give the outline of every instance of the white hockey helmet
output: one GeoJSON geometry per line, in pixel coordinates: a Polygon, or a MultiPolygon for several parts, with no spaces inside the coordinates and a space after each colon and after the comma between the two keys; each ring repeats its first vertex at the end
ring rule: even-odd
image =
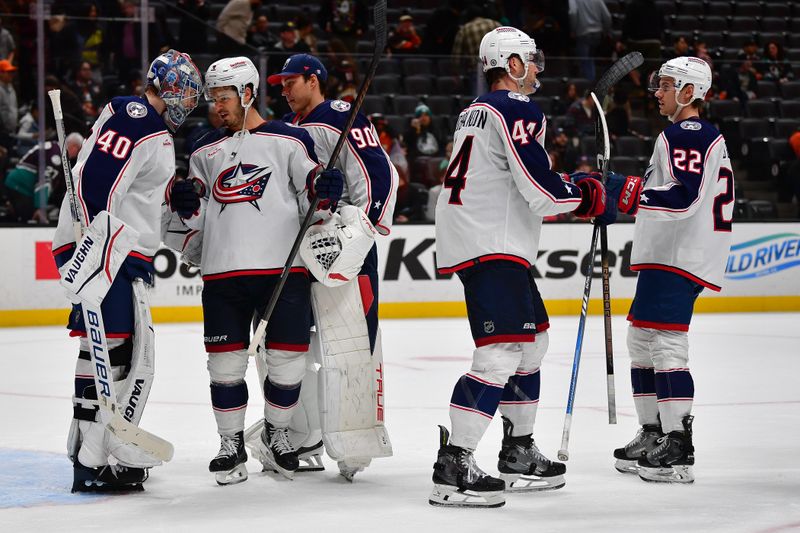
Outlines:
{"type": "Polygon", "coordinates": [[[649,85],[651,91],[655,92],[659,88],[662,78],[668,77],[673,79],[676,90],[679,91],[686,85],[690,84],[694,86],[694,99],[698,99],[703,100],[712,83],[712,72],[707,62],[697,57],[678,57],[665,62],[660,68],[657,73],[651,76],[649,85]]]}
{"type": "Polygon", "coordinates": [[[479,56],[482,63],[484,72],[494,68],[503,68],[508,70],[508,61],[513,55],[517,55],[526,63],[534,63],[539,74],[544,70],[544,54],[537,47],[534,39],[518,29],[507,26],[501,26],[485,34],[480,44],[479,56]]]}
{"type": "Polygon", "coordinates": [[[221,59],[213,63],[208,69],[205,76],[205,96],[207,100],[212,101],[211,89],[215,88],[233,86],[240,97],[241,105],[246,108],[253,103],[253,99],[246,106],[244,101],[245,89],[251,83],[254,97],[258,91],[259,85],[259,74],[254,64],[249,58],[242,56],[221,59]]]}

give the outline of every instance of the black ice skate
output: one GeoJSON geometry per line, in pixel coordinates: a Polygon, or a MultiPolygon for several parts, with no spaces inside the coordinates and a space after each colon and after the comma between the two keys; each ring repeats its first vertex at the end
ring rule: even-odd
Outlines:
{"type": "Polygon", "coordinates": [[[74,474],[72,492],[100,492],[104,493],[119,492],[135,492],[144,490],[142,484],[148,477],[148,469],[128,467],[117,465],[108,465],[94,468],[85,466],[75,460],[73,467],[74,474]]]}
{"type": "Polygon", "coordinates": [[[536,445],[531,435],[512,436],[513,424],[508,418],[502,417],[504,435],[501,450],[499,454],[498,468],[501,477],[506,483],[506,490],[510,492],[523,492],[549,490],[553,490],[563,487],[565,483],[564,474],[567,468],[563,463],[551,461],[542,454],[536,445]]]}
{"type": "Polygon", "coordinates": [[[212,459],[209,465],[209,471],[216,473],[216,480],[219,485],[226,485],[239,483],[245,481],[248,477],[248,475],[245,464],[248,458],[244,444],[243,432],[241,431],[232,436],[228,436],[222,435],[220,449],[216,457],[212,459]]]}
{"type": "Polygon", "coordinates": [[[429,499],[429,504],[439,506],[470,507],[499,507],[505,505],[505,499],[503,495],[505,484],[503,480],[489,476],[477,466],[471,450],[448,444],[449,440],[449,431],[440,425],[440,446],[433,474],[434,487],[429,499]]]}
{"type": "Polygon", "coordinates": [[[261,432],[259,442],[252,448],[254,455],[263,465],[263,471],[275,471],[289,479],[293,479],[294,473],[298,469],[299,463],[297,454],[290,441],[288,433],[288,428],[277,428],[265,421],[264,428],[261,432]]]}
{"type": "Polygon", "coordinates": [[[616,460],[615,467],[619,472],[637,474],[639,469],[638,466],[638,461],[656,447],[658,439],[663,436],[661,429],[660,424],[646,424],[641,427],[632,441],[631,441],[622,448],[618,448],[614,450],[614,456],[616,460]]]}
{"type": "Polygon", "coordinates": [[[692,483],[694,479],[693,471],[694,459],[694,448],[692,442],[692,426],[693,416],[687,415],[683,420],[684,431],[673,431],[663,436],[657,440],[656,447],[638,461],[640,478],[646,481],[675,483],[692,483]]]}

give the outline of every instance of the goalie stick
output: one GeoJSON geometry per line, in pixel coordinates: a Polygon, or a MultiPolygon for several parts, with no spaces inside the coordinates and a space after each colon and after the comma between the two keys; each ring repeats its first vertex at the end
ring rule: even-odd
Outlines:
{"type": "MultiPolygon", "coordinates": [[[[561,448],[558,452],[558,458],[563,461],[569,460],[568,446],[571,430],[572,416],[582,349],[594,263],[594,258],[599,234],[601,238],[601,249],[603,277],[603,296],[605,325],[607,382],[609,409],[609,423],[616,423],[615,401],[614,396],[613,349],[611,337],[610,292],[608,273],[607,235],[605,227],[595,222],[590,247],[590,260],[585,280],[578,330],[562,437],[561,448]]],[[[633,70],[639,67],[644,62],[640,52],[633,52],[616,61],[599,79],[592,97],[598,109],[596,129],[598,152],[598,165],[602,173],[604,182],[607,175],[610,150],[607,129],[601,103],[611,88],[633,70]]]]}
{"type": "MultiPolygon", "coordinates": [[[[137,426],[124,418],[117,403],[117,399],[108,352],[109,354],[100,307],[84,300],[81,304],[87,334],[95,384],[97,392],[100,418],[106,429],[124,443],[132,445],[162,461],[170,461],[174,452],[173,444],[137,426]]],[[[81,239],[85,228],[78,207],[73,178],[65,145],[64,122],[60,96],[61,91],[57,89],[47,92],[52,103],[66,187],[69,200],[74,232],[77,246],[81,239]]]]}
{"type": "MultiPolygon", "coordinates": [[[[375,46],[370,64],[354,101],[351,105],[350,113],[328,162],[326,170],[332,169],[345,143],[377,69],[379,62],[387,43],[386,0],[378,0],[375,5],[373,13],[375,30],[375,46]]],[[[309,207],[282,271],[281,276],[254,333],[247,351],[249,355],[255,356],[258,346],[263,340],[269,320],[280,296],[305,234],[311,224],[312,217],[319,203],[319,198],[315,197],[309,207]]]]}

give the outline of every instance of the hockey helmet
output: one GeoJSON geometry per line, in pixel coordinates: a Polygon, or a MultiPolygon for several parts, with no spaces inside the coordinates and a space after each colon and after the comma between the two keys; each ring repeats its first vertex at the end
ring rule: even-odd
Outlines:
{"type": "Polygon", "coordinates": [[[667,77],[673,79],[676,90],[679,91],[686,85],[690,84],[694,86],[694,99],[698,99],[703,100],[712,83],[712,72],[706,61],[696,57],[678,57],[665,62],[658,71],[653,73],[650,78],[649,85],[649,89],[653,92],[658,91],[662,79],[667,77]]]}
{"type": "Polygon", "coordinates": [[[537,68],[537,72],[541,73],[544,69],[544,54],[537,47],[534,39],[518,29],[506,26],[502,26],[491,31],[484,36],[480,44],[479,53],[484,72],[494,68],[503,68],[508,70],[508,60],[516,54],[525,63],[534,63],[537,68]]]}
{"type": "Polygon", "coordinates": [[[259,86],[259,74],[254,64],[249,58],[242,56],[221,59],[215,62],[209,67],[206,73],[205,98],[210,101],[212,100],[211,89],[222,87],[234,87],[240,97],[241,106],[247,108],[253,103],[252,99],[246,105],[244,101],[245,89],[248,85],[252,85],[253,95],[257,93],[259,86]]]}
{"type": "Polygon", "coordinates": [[[146,86],[153,88],[166,105],[164,120],[169,129],[174,133],[197,106],[199,97],[203,87],[201,74],[189,55],[175,50],[172,49],[158,56],[151,64],[147,74],[146,86]]]}

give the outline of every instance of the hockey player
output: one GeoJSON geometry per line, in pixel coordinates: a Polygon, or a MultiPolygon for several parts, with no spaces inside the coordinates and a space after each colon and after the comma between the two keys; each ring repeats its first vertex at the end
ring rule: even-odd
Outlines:
{"type": "MultiPolygon", "coordinates": [[[[249,392],[244,379],[248,361],[249,327],[256,312],[260,317],[277,283],[300,226],[298,209],[305,206],[306,194],[316,194],[331,206],[341,196],[342,176],[338,170],[321,171],[311,139],[306,131],[277,121],[266,122],[254,107],[260,77],[251,60],[243,56],[218,60],[207,70],[205,93],[216,109],[225,127],[206,135],[190,157],[189,180],[173,184],[169,203],[189,228],[203,231],[201,266],[203,281],[204,338],[208,359],[212,405],[222,443],[218,454],[209,465],[219,484],[237,483],[247,479],[243,429],[249,392]]],[[[263,384],[265,422],[260,437],[259,458],[265,466],[291,478],[298,465],[297,453],[289,440],[287,428],[299,396],[309,342],[311,316],[308,272],[297,259],[290,272],[266,332],[265,362],[270,372],[263,384]]]]}
{"type": "Polygon", "coordinates": [[[698,116],[712,81],[712,73],[706,62],[694,57],[680,57],[667,61],[651,78],[650,89],[655,93],[660,113],[672,122],[658,137],[644,178],[629,177],[619,204],[620,210],[636,215],[631,269],[639,272],[635,295],[628,317],[630,323],[627,337],[634,402],[641,428],[635,438],[624,447],[615,450],[616,468],[622,472],[638,473],[643,480],[688,483],[694,481],[691,407],[694,394],[694,383],[688,367],[688,331],[695,300],[704,288],[720,292],[730,245],[734,196],[733,173],[724,138],[713,125],[698,116]]]}
{"type": "Polygon", "coordinates": [[[548,316],[530,269],[536,258],[542,217],[571,211],[578,217],[597,217],[601,223],[612,223],[616,217],[616,189],[609,188],[609,197],[600,181],[587,174],[575,175],[576,186],[551,169],[544,143],[546,120],[541,110],[529,97],[538,87],[537,75],[544,69],[544,57],[532,38],[513,27],[499,27],[484,35],[480,45],[480,58],[490,90],[461,112],[456,127],[453,150],[436,207],[437,268],[440,273],[456,273],[464,286],[469,322],[476,347],[471,370],[457,381],[450,402],[451,435],[440,425],[440,446],[433,474],[434,487],[430,504],[495,507],[504,505],[503,490],[522,491],[557,489],[564,485],[565,464],[550,461],[538,449],[532,437],[540,386],[540,365],[548,345],[548,316]],[[490,476],[477,467],[473,453],[499,406],[502,415],[504,434],[498,465],[502,479],[490,476]]]}
{"type": "MultiPolygon", "coordinates": [[[[160,214],[167,184],[174,174],[175,158],[172,136],[196,105],[202,88],[201,74],[188,55],[171,50],[156,57],[149,68],[144,96],[114,98],[102,111],[80,151],[74,170],[76,193],[81,218],[88,226],[100,212],[107,211],[139,232],[139,237],[102,302],[101,309],[116,389],[131,421],[138,422],[152,383],[152,354],[143,354],[152,344],[152,324],[142,324],[140,318],[150,313],[142,309],[144,285],[153,282],[153,257],[160,244],[160,214]]],[[[140,490],[148,474],[148,468],[161,463],[132,446],[123,443],[105,429],[98,416],[98,398],[86,335],[86,326],[79,306],[74,306],[68,324],[72,336],[80,336],[80,351],[76,367],[73,418],[68,441],[68,452],[74,466],[73,491],[140,490]]],[[[71,259],[76,246],[68,197],[64,198],[53,243],[53,253],[59,268],[71,259]]]]}
{"type": "MultiPolygon", "coordinates": [[[[378,137],[372,125],[363,114],[359,112],[336,164],[345,174],[345,186],[340,206],[355,206],[366,215],[373,228],[372,233],[389,235],[396,199],[398,178],[397,171],[378,141],[378,137]]],[[[316,152],[323,164],[328,162],[349,115],[350,104],[339,100],[326,100],[324,96],[327,72],[320,59],[308,54],[297,54],[288,59],[280,72],[269,77],[268,82],[274,85],[283,84],[282,92],[292,111],[283,119],[308,131],[314,141],[316,152]]],[[[364,310],[371,352],[380,351],[380,346],[376,347],[378,328],[378,265],[376,244],[366,247],[361,254],[355,254],[347,268],[353,269],[364,283],[359,283],[361,301],[370,303],[364,310]]],[[[291,427],[297,430],[296,439],[305,438],[302,446],[308,449],[306,455],[321,454],[322,446],[316,412],[318,401],[315,396],[316,368],[310,363],[307,379],[311,384],[302,398],[303,412],[291,427]]],[[[348,479],[363,466],[347,465],[340,461],[339,468],[348,479]]],[[[331,272],[317,273],[317,278],[323,278],[331,272]]],[[[307,261],[311,269],[317,265],[317,261],[307,261]]],[[[316,457],[315,464],[321,465],[316,457]]],[[[341,215],[346,216],[346,208],[341,215]]]]}

